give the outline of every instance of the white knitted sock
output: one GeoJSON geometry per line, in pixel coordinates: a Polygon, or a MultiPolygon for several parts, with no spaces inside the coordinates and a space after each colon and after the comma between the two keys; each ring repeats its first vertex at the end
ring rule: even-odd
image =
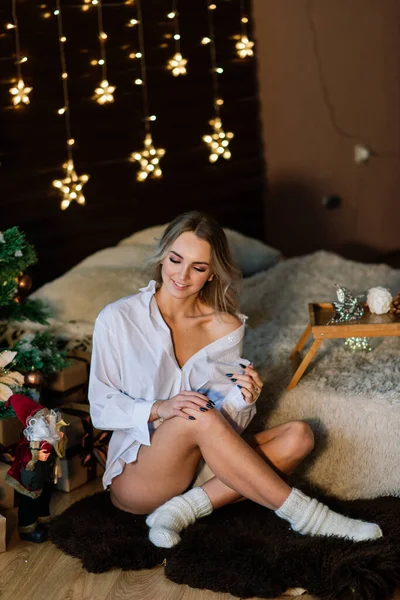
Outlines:
{"type": "Polygon", "coordinates": [[[152,543],[159,547],[170,548],[177,544],[180,540],[179,532],[186,528],[198,519],[211,513],[213,508],[207,493],[200,487],[195,487],[184,494],[173,498],[156,509],[146,519],[146,523],[149,527],[149,538],[152,543]]]}
{"type": "Polygon", "coordinates": [[[336,536],[350,539],[354,541],[372,540],[382,537],[382,532],[379,525],[346,517],[331,510],[325,505],[309,497],[294,487],[291,493],[279,509],[274,512],[278,516],[288,521],[291,525],[292,529],[302,534],[307,534],[317,536],[336,536]]]}

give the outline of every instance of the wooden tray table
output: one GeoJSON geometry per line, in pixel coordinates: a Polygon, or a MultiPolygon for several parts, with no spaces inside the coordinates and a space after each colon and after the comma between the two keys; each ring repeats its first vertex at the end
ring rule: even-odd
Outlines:
{"type": "Polygon", "coordinates": [[[289,390],[295,387],[307,368],[322,343],[325,339],[336,338],[373,337],[400,336],[400,318],[389,313],[378,315],[371,313],[367,307],[362,318],[352,321],[327,324],[336,313],[332,303],[309,303],[309,324],[300,338],[290,357],[293,369],[293,375],[288,387],[289,390]],[[311,334],[314,340],[304,357],[300,353],[311,334]]]}

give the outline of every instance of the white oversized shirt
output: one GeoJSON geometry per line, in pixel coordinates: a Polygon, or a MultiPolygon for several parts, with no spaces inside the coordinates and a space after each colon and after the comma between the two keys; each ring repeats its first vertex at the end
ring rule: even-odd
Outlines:
{"type": "Polygon", "coordinates": [[[241,372],[240,363],[248,365],[249,361],[241,358],[246,316],[238,314],[242,324],[234,331],[207,345],[193,355],[181,369],[177,362],[170,331],[160,312],[154,295],[157,289],[155,281],[150,281],[147,287],[141,289],[139,293],[119,300],[105,307],[97,318],[94,329],[89,391],[90,413],[95,428],[113,431],[109,446],[106,468],[103,478],[104,489],[110,485],[113,478],[122,472],[125,464],[135,462],[141,444],[150,445],[150,435],[160,422],[149,422],[152,405],[157,400],[167,400],[183,390],[201,392],[215,402],[216,407],[239,433],[243,431],[257,411],[254,404],[245,403],[239,388],[225,374],[241,372]]]}

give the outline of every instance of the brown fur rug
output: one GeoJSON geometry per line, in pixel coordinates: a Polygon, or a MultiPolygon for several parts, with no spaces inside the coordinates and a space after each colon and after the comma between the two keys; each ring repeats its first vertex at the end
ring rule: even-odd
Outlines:
{"type": "Polygon", "coordinates": [[[390,598],[396,587],[400,585],[400,498],[386,497],[369,500],[341,501],[319,495],[330,507],[350,516],[377,522],[384,532],[384,538],[371,542],[354,543],[346,539],[302,536],[292,531],[286,522],[276,517],[273,512],[249,501],[222,508],[191,526],[183,533],[181,543],[171,550],[158,549],[149,542],[145,517],[122,512],[111,505],[108,492],[100,492],[81,500],[70,507],[51,524],[50,539],[63,551],[81,560],[84,568],[93,573],[99,573],[114,568],[129,570],[149,569],[166,561],[165,574],[171,581],[218,592],[226,592],[242,598],[255,596],[268,598],[278,596],[291,587],[305,588],[309,593],[325,600],[384,600],[390,598]]]}

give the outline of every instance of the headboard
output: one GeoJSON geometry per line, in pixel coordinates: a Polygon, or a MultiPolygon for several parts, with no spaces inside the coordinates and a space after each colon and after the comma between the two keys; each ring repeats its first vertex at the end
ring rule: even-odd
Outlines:
{"type": "MultiPolygon", "coordinates": [[[[21,67],[25,85],[32,87],[29,105],[17,109],[10,106],[9,83],[16,75],[14,30],[7,30],[3,37],[3,70],[0,134],[1,170],[0,229],[19,224],[38,251],[39,263],[31,272],[35,288],[59,275],[90,253],[115,243],[124,236],[149,226],[166,222],[185,210],[200,209],[214,215],[224,225],[263,240],[263,198],[265,177],[261,143],[255,57],[242,59],[236,55],[235,45],[242,26],[243,4],[240,0],[221,1],[213,12],[217,61],[224,71],[219,78],[219,92],[224,101],[221,111],[224,130],[234,132],[231,160],[210,164],[208,148],[201,137],[211,131],[208,122],[214,115],[212,77],[210,73],[210,48],[200,40],[209,34],[209,13],[206,0],[180,2],[179,20],[181,51],[188,60],[186,76],[173,77],[165,65],[174,52],[174,24],[166,15],[171,9],[171,1],[141,0],[150,112],[158,116],[152,127],[154,143],[167,151],[161,162],[163,178],[136,182],[137,165],[126,160],[130,153],[142,148],[145,132],[143,120],[142,90],[132,82],[140,75],[140,61],[129,59],[129,54],[138,50],[137,27],[127,27],[127,22],[136,15],[135,3],[107,1],[102,7],[103,27],[108,37],[106,46],[108,78],[116,87],[114,104],[101,106],[90,98],[102,77],[100,67],[89,64],[99,58],[98,23],[95,6],[82,12],[80,0],[62,0],[63,30],[68,42],[65,46],[72,132],[75,139],[74,159],[77,172],[91,174],[85,189],[86,206],[72,205],[61,212],[59,191],[52,187],[52,180],[62,178],[61,166],[66,161],[66,142],[63,117],[56,112],[63,104],[58,32],[53,3],[49,6],[26,0],[17,0],[19,40],[22,54],[29,59],[21,67]]],[[[1,23],[12,22],[11,6],[0,8],[1,23]]],[[[249,18],[246,28],[251,39],[251,15],[246,12],[249,18]]]]}

